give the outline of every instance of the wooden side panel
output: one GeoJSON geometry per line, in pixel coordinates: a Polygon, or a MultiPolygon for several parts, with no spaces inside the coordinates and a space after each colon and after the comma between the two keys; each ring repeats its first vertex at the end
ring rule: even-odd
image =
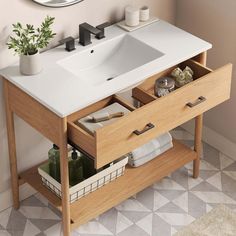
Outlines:
{"type": "Polygon", "coordinates": [[[94,157],[96,156],[96,149],[95,138],[84,130],[72,122],[68,122],[67,124],[68,128],[68,136],[69,140],[73,143],[77,145],[83,150],[94,157]]]}
{"type": "Polygon", "coordinates": [[[160,98],[140,108],[129,114],[115,123],[98,130],[96,133],[97,155],[97,166],[98,168],[120,156],[121,156],[146,143],[157,136],[174,128],[197,116],[228,99],[230,96],[230,87],[231,81],[232,65],[229,64],[221,68],[200,78],[189,84],[173,92],[167,96],[160,98]],[[150,121],[155,126],[154,128],[138,136],[133,133],[134,130],[143,130],[150,121]],[[206,101],[190,109],[186,104],[190,102],[195,103],[200,96],[205,96],[206,101]]]}
{"type": "Polygon", "coordinates": [[[134,99],[136,99],[142,103],[145,104],[149,103],[156,100],[157,98],[156,96],[151,93],[149,93],[146,91],[140,86],[141,87],[137,87],[132,90],[132,95],[134,99]]]}
{"type": "Polygon", "coordinates": [[[15,113],[21,118],[55,144],[59,145],[59,135],[60,119],[62,119],[49,110],[34,99],[18,88],[14,85],[8,82],[9,103],[11,107],[11,110],[15,113]]]}

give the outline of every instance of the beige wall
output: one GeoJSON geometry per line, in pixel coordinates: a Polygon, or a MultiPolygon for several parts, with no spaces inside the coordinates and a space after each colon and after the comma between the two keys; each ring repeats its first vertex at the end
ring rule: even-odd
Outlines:
{"type": "MultiPolygon", "coordinates": [[[[1,11],[0,16],[0,68],[2,68],[17,60],[17,57],[12,56],[12,52],[8,51],[5,45],[7,37],[9,33],[9,26],[16,21],[20,21],[26,23],[39,24],[46,15],[56,16],[55,28],[54,28],[57,33],[57,36],[52,45],[57,44],[57,41],[63,37],[70,35],[74,36],[78,36],[78,25],[83,22],[86,21],[94,25],[108,21],[117,21],[123,18],[123,8],[128,4],[134,4],[138,6],[146,5],[150,6],[152,14],[156,15],[160,18],[174,23],[175,19],[175,0],[105,0],[93,1],[95,0],[86,0],[79,4],[65,8],[57,9],[46,8],[35,4],[29,0],[0,0],[0,7],[1,11]]],[[[38,162],[47,155],[47,151],[51,144],[35,131],[18,118],[16,118],[16,132],[18,137],[17,141],[19,170],[22,170],[27,168],[38,162]]],[[[3,104],[2,85],[2,81],[0,81],[0,193],[9,188],[9,169],[5,121],[5,114],[3,104]]]]}
{"type": "Polygon", "coordinates": [[[177,0],[177,15],[176,22],[178,26],[212,43],[213,47],[208,54],[208,66],[213,68],[213,69],[221,66],[229,62],[234,64],[232,87],[231,94],[231,100],[228,101],[210,111],[205,115],[204,124],[236,144],[236,1],[234,0],[181,0],[177,0]]]}

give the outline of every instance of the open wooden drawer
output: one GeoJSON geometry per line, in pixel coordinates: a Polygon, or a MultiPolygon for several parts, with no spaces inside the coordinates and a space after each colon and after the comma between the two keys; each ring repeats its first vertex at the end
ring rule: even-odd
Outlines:
{"type": "Polygon", "coordinates": [[[232,64],[228,64],[214,71],[193,60],[189,60],[160,73],[150,78],[132,91],[132,96],[139,101],[146,107],[148,105],[153,108],[152,112],[155,117],[155,125],[159,126],[159,131],[162,132],[173,128],[197,116],[230,98],[230,94],[232,71],[232,64]],[[155,96],[154,89],[155,82],[158,78],[169,75],[173,69],[177,67],[177,66],[183,69],[188,65],[194,72],[194,81],[182,87],[177,89],[166,96],[159,98],[155,96]]]}
{"type": "Polygon", "coordinates": [[[75,113],[68,117],[68,137],[69,141],[75,144],[95,158],[95,167],[99,168],[142,145],[159,135],[170,130],[183,123],[206,111],[229,98],[230,94],[230,88],[232,65],[227,65],[213,72],[209,69],[192,60],[188,60],[180,65],[182,67],[186,65],[190,66],[194,71],[196,79],[192,82],[162,98],[157,98],[154,94],[154,83],[157,78],[170,73],[173,68],[150,78],[144,83],[133,90],[133,97],[146,105],[136,109],[120,98],[116,96],[111,96],[88,107],[75,113]],[[76,125],[75,121],[116,101],[128,108],[131,112],[118,120],[114,123],[98,129],[93,135],[90,134],[82,128],[76,125]]]}
{"type": "Polygon", "coordinates": [[[152,107],[143,107],[136,109],[121,98],[115,95],[114,95],[89,106],[69,116],[67,125],[68,127],[68,139],[71,144],[80,148],[95,159],[95,167],[99,168],[107,164],[128,153],[138,147],[146,143],[157,136],[159,132],[159,127],[155,125],[156,123],[152,107]],[[78,119],[82,118],[113,103],[113,102],[117,102],[129,109],[131,112],[120,118],[114,123],[100,128],[92,134],[76,124],[78,119]]]}

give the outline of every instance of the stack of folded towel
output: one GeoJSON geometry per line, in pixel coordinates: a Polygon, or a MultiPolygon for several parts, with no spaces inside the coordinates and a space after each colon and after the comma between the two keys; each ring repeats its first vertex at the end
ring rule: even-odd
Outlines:
{"type": "Polygon", "coordinates": [[[129,155],[129,165],[131,165],[133,167],[138,167],[150,161],[156,157],[160,155],[166,151],[173,147],[172,138],[172,137],[169,132],[168,132],[164,134],[160,136],[159,136],[147,143],[131,152],[129,155]]]}

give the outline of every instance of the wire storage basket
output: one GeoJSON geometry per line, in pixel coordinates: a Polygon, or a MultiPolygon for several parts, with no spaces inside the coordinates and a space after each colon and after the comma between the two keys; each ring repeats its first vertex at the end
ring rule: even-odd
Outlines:
{"type": "MultiPolygon", "coordinates": [[[[71,186],[69,190],[70,198],[70,203],[72,203],[92,192],[107,184],[116,179],[124,174],[125,170],[125,166],[128,162],[128,158],[127,156],[125,157],[109,167],[92,176],[85,180],[72,187],[71,186]]],[[[48,163],[45,163],[38,168],[38,171],[41,177],[43,184],[55,194],[56,194],[60,199],[62,195],[61,188],[61,184],[49,175],[49,168],[48,163]]]]}

